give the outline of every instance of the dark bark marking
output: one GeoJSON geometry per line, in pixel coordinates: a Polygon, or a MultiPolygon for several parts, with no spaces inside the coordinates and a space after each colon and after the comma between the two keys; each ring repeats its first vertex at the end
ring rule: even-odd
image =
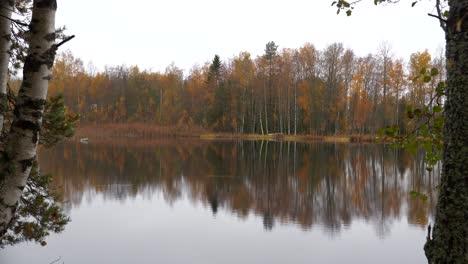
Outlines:
{"type": "Polygon", "coordinates": [[[6,35],[2,36],[3,39],[7,41],[10,41],[11,39],[11,34],[4,34],[6,35]]]}
{"type": "Polygon", "coordinates": [[[27,159],[19,161],[23,174],[30,166],[31,168],[33,164],[36,158],[37,157],[34,157],[30,159],[27,159]]]}
{"type": "Polygon", "coordinates": [[[37,144],[39,140],[39,134],[40,130],[35,130],[33,131],[32,142],[33,144],[37,144]]]}
{"type": "Polygon", "coordinates": [[[50,33],[45,36],[44,39],[50,42],[55,41],[56,37],[56,36],[55,32],[51,33],[50,33]]]}
{"type": "Polygon", "coordinates": [[[2,93],[1,95],[0,93],[0,114],[6,113],[5,112],[7,109],[8,100],[7,95],[2,93]]]}
{"type": "Polygon", "coordinates": [[[34,122],[27,120],[16,120],[12,125],[12,127],[20,128],[20,129],[32,131],[34,133],[40,131],[40,125],[34,122]]]}
{"type": "Polygon", "coordinates": [[[38,32],[36,28],[36,23],[37,25],[40,21],[36,18],[32,18],[31,21],[30,26],[29,24],[29,29],[32,34],[36,34],[38,32]]]}
{"type": "Polygon", "coordinates": [[[57,4],[56,0],[38,0],[36,3],[35,7],[38,8],[47,8],[55,10],[57,9],[57,4]]]}
{"type": "Polygon", "coordinates": [[[50,69],[52,68],[55,58],[56,50],[54,46],[53,45],[50,49],[45,52],[40,56],[36,56],[38,55],[31,54],[27,56],[24,65],[24,71],[37,72],[39,71],[41,66],[45,64],[50,69]]]}
{"type": "Polygon", "coordinates": [[[23,96],[19,102],[21,102],[20,106],[23,107],[34,110],[43,110],[46,104],[46,100],[44,99],[35,99],[28,97],[23,96]]]}
{"type": "Polygon", "coordinates": [[[32,87],[32,83],[25,81],[23,81],[22,86],[24,86],[26,88],[31,88],[32,87]]]}
{"type": "Polygon", "coordinates": [[[34,117],[39,119],[43,116],[43,112],[46,104],[46,100],[42,99],[32,99],[28,97],[22,96],[21,96],[20,100],[17,100],[18,104],[14,111],[14,116],[20,120],[23,120],[22,115],[28,114],[34,117]]]}
{"type": "Polygon", "coordinates": [[[31,113],[31,116],[38,119],[41,118],[42,118],[43,114],[41,111],[35,111],[31,113]]]}

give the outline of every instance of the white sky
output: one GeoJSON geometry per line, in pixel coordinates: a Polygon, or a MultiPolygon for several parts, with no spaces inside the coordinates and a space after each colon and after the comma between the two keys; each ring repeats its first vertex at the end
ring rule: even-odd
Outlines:
{"type": "Polygon", "coordinates": [[[336,7],[331,7],[332,0],[128,0],[58,0],[57,26],[65,25],[68,29],[68,34],[75,34],[76,38],[66,44],[67,48],[84,61],[85,65],[90,61],[99,69],[103,69],[105,65],[137,65],[142,69],[162,71],[173,62],[182,69],[188,70],[195,64],[202,64],[212,59],[215,54],[219,54],[223,60],[230,58],[242,51],[248,51],[254,56],[263,54],[265,45],[269,41],[274,41],[280,48],[298,48],[308,41],[321,49],[334,42],[343,42],[346,48],[351,48],[360,56],[375,52],[382,41],[389,41],[394,55],[408,60],[411,53],[428,48],[434,55],[438,48],[444,47],[444,36],[435,18],[427,17],[427,13],[434,11],[434,1],[424,0],[411,9],[411,0],[401,0],[401,3],[384,6],[373,6],[373,0],[365,0],[357,6],[350,18],[344,14],[336,15],[336,7]]]}

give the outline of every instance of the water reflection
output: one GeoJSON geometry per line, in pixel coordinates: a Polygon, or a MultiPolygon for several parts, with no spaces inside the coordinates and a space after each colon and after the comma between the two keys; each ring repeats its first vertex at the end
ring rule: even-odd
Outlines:
{"type": "Polygon", "coordinates": [[[436,199],[437,173],[426,173],[421,153],[414,157],[402,151],[383,146],[332,144],[308,144],[272,142],[213,142],[184,141],[153,144],[143,142],[130,142],[107,144],[70,144],[58,146],[52,150],[42,150],[40,157],[40,163],[43,170],[53,173],[56,185],[63,189],[63,197],[73,207],[81,204],[85,195],[91,201],[95,195],[102,195],[105,200],[125,200],[140,195],[149,199],[158,193],[162,193],[166,202],[170,204],[187,196],[193,203],[201,203],[212,210],[214,215],[223,210],[245,220],[251,214],[262,217],[264,230],[272,230],[279,224],[294,224],[307,231],[318,224],[332,236],[350,225],[355,220],[362,220],[374,226],[377,236],[384,237],[391,233],[392,222],[404,218],[412,225],[425,228],[432,214],[436,199]],[[409,196],[410,191],[424,192],[428,197],[426,201],[409,196]]]}

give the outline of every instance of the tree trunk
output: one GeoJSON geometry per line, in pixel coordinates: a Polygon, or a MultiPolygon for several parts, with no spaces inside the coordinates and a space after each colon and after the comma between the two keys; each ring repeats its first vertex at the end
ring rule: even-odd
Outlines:
{"type": "MultiPolygon", "coordinates": [[[[264,83],[264,103],[265,119],[265,124],[266,132],[268,135],[268,119],[267,102],[267,89],[264,83]]],[[[262,130],[262,135],[263,133],[263,128],[262,130]]]]}
{"type": "Polygon", "coordinates": [[[262,120],[262,111],[259,111],[259,117],[260,125],[261,133],[263,136],[264,132],[262,120]]]}
{"type": "Polygon", "coordinates": [[[399,121],[399,87],[397,87],[396,90],[396,95],[395,110],[396,116],[395,121],[396,119],[395,125],[399,128],[400,128],[399,121]]]}
{"type": "Polygon", "coordinates": [[[294,135],[297,135],[297,87],[298,85],[297,81],[296,81],[294,89],[294,135]]]}
{"type": "Polygon", "coordinates": [[[0,135],[3,130],[4,117],[7,107],[8,100],[7,99],[7,92],[8,70],[9,62],[10,58],[11,36],[11,20],[10,20],[14,6],[14,1],[13,0],[9,1],[3,1],[0,5],[0,135]]]}
{"type": "Polygon", "coordinates": [[[30,172],[33,162],[36,158],[36,150],[39,139],[39,133],[42,123],[42,117],[45,105],[49,81],[51,77],[51,68],[53,64],[56,50],[55,39],[55,12],[57,7],[56,0],[34,0],[32,18],[30,26],[29,50],[25,62],[23,72],[23,81],[16,100],[13,122],[5,142],[5,149],[1,152],[0,169],[0,236],[3,236],[15,212],[17,204],[21,196],[30,172]]]}
{"type": "Polygon", "coordinates": [[[445,105],[444,140],[444,145],[442,161],[443,165],[439,197],[436,210],[435,221],[432,238],[429,225],[425,253],[430,263],[468,263],[468,138],[468,28],[468,2],[464,0],[449,0],[449,14],[446,26],[447,86],[446,90],[447,96],[445,105]]]}

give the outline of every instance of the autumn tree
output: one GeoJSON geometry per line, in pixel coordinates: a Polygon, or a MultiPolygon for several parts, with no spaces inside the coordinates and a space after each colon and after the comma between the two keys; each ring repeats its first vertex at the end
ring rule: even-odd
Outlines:
{"type": "Polygon", "coordinates": [[[405,88],[407,80],[403,67],[403,62],[401,59],[395,61],[391,66],[389,73],[389,79],[390,87],[392,94],[394,98],[393,117],[393,124],[400,128],[400,130],[403,130],[403,123],[404,113],[401,108],[401,98],[405,88]]]}
{"type": "Polygon", "coordinates": [[[262,58],[265,62],[265,70],[264,74],[266,78],[266,83],[264,86],[264,110],[265,126],[265,130],[268,135],[269,131],[269,125],[272,121],[272,117],[269,118],[269,112],[270,114],[273,110],[272,102],[273,84],[276,73],[276,68],[275,61],[277,57],[277,52],[278,46],[272,40],[266,44],[264,56],[262,58]]]}
{"type": "Polygon", "coordinates": [[[390,70],[392,64],[391,47],[388,42],[382,42],[378,48],[378,52],[381,75],[380,79],[382,92],[382,102],[381,106],[378,110],[383,121],[383,125],[386,126],[387,124],[388,103],[389,85],[390,80],[389,76],[390,70]]]}
{"type": "Polygon", "coordinates": [[[409,87],[410,88],[409,95],[409,99],[411,103],[416,107],[422,107],[429,101],[428,97],[430,88],[430,84],[425,82],[423,78],[417,78],[421,73],[421,69],[430,69],[432,65],[431,64],[432,57],[426,49],[424,52],[418,52],[411,54],[409,65],[409,79],[413,81],[411,81],[409,87]]]}
{"type": "Polygon", "coordinates": [[[342,81],[342,58],[344,50],[342,43],[333,43],[326,48],[323,54],[323,77],[326,83],[325,98],[327,121],[327,131],[336,135],[340,129],[339,124],[339,120],[343,112],[344,104],[344,89],[342,81]]]}

